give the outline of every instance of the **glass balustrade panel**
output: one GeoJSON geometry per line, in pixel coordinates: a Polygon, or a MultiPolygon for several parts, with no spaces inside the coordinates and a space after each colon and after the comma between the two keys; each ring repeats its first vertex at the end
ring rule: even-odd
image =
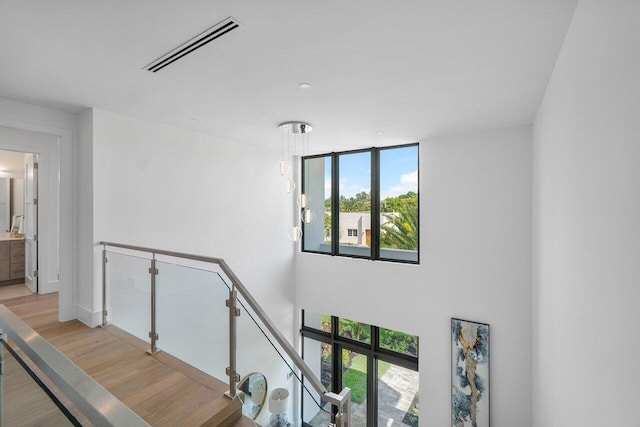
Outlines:
{"type": "MultiPolygon", "coordinates": [[[[255,373],[261,373],[266,380],[267,388],[263,405],[255,420],[258,425],[268,425],[272,422],[280,421],[284,426],[288,421],[292,425],[299,425],[300,414],[299,403],[300,392],[305,400],[306,413],[316,413],[324,411],[324,407],[320,407],[321,402],[318,395],[309,383],[305,381],[306,390],[301,384],[302,375],[290,358],[253,311],[241,295],[238,296],[241,313],[237,320],[237,371],[242,379],[255,373]]],[[[294,319],[288,316],[270,317],[290,343],[295,332],[291,327],[284,326],[295,324],[294,319]]],[[[243,390],[239,389],[241,400],[249,398],[243,390]]],[[[330,412],[331,405],[326,405],[326,411],[330,412]]],[[[251,416],[246,412],[243,406],[243,415],[251,416]]],[[[328,420],[331,414],[327,414],[328,420]]]]}
{"type": "Polygon", "coordinates": [[[149,271],[151,260],[141,257],[108,251],[106,269],[108,322],[149,343],[149,334],[151,326],[151,277],[149,271]]]}
{"type": "Polygon", "coordinates": [[[159,337],[157,344],[158,348],[182,360],[227,384],[228,380],[225,370],[229,365],[229,311],[225,304],[229,296],[229,289],[218,273],[201,269],[164,262],[156,262],[158,273],[156,280],[156,326],[159,337]]]}
{"type": "MultiPolygon", "coordinates": [[[[332,391],[332,378],[333,350],[332,345],[324,342],[311,339],[303,338],[303,346],[304,360],[313,372],[321,381],[328,391],[332,391]]],[[[320,396],[310,385],[307,378],[304,378],[304,382],[310,392],[303,392],[302,399],[302,418],[305,423],[314,427],[325,427],[331,422],[332,418],[331,416],[332,408],[330,404],[321,400],[320,396]]]]}
{"type": "Polygon", "coordinates": [[[353,427],[367,426],[367,384],[369,372],[368,369],[368,356],[348,349],[343,349],[341,354],[342,360],[342,386],[351,388],[351,419],[353,427]]]}
{"type": "Polygon", "coordinates": [[[0,420],[3,426],[45,426],[57,427],[79,425],[71,422],[77,420],[68,411],[66,416],[53,400],[54,399],[60,404],[56,397],[48,395],[42,387],[38,385],[16,358],[8,349],[6,344],[3,340],[0,348],[3,358],[3,371],[0,377],[0,420]]]}

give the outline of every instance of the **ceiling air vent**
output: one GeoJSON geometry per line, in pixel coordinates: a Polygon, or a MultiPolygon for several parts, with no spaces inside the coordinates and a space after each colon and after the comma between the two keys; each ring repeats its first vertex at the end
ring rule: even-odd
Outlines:
{"type": "Polygon", "coordinates": [[[156,73],[174,62],[191,53],[238,27],[239,23],[234,19],[230,17],[223,21],[161,57],[143,68],[149,71],[156,73]]]}

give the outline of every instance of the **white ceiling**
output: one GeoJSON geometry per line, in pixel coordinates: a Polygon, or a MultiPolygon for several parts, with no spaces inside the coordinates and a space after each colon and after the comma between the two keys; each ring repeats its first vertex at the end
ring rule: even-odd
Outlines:
{"type": "Polygon", "coordinates": [[[67,0],[49,1],[0,0],[0,96],[74,112],[93,107],[153,120],[234,140],[280,148],[279,122],[303,119],[312,124],[311,145],[317,151],[414,142],[438,135],[532,123],[578,0],[283,0],[275,1],[253,0],[115,0],[105,1],[67,0]],[[148,63],[224,19],[232,15],[242,26],[156,74],[143,70],[148,63]],[[313,85],[308,91],[297,88],[302,81],[313,85]]]}

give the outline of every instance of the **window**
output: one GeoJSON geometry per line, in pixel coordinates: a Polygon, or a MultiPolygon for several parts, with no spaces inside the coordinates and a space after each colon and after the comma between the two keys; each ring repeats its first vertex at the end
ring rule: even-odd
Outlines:
{"type": "MultiPolygon", "coordinates": [[[[419,407],[418,378],[418,337],[398,331],[377,327],[353,320],[303,311],[303,326],[301,332],[303,339],[303,358],[330,391],[340,392],[345,386],[351,388],[352,426],[383,426],[392,425],[417,427],[419,407]]],[[[325,426],[331,421],[332,407],[321,400],[311,387],[307,386],[313,395],[303,390],[302,415],[304,426],[325,426]]]]}
{"type": "Polygon", "coordinates": [[[309,198],[311,208],[319,218],[318,212],[324,212],[324,220],[317,220],[310,224],[304,224],[302,250],[308,252],[413,263],[419,263],[419,239],[418,144],[380,148],[304,157],[302,163],[303,183],[302,190],[309,198]]]}
{"type": "Polygon", "coordinates": [[[304,169],[303,176],[303,191],[307,195],[309,206],[316,214],[315,220],[310,224],[304,224],[302,248],[306,251],[320,253],[331,253],[332,225],[331,217],[332,215],[332,169],[331,165],[332,159],[330,155],[325,155],[304,159],[303,164],[304,169]]]}

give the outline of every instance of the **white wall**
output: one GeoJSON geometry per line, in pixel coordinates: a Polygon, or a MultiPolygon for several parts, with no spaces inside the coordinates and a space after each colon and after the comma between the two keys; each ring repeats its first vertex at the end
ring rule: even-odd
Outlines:
{"type": "MultiPolygon", "coordinates": [[[[256,296],[274,308],[274,317],[279,317],[277,312],[291,303],[291,280],[286,276],[292,271],[293,246],[286,238],[287,227],[292,220],[291,203],[280,189],[280,176],[273,171],[280,153],[252,146],[220,140],[208,136],[94,109],[94,166],[94,242],[104,240],[224,258],[256,296]]],[[[291,314],[282,314],[281,325],[291,330],[291,314]]]]}
{"type": "Polygon", "coordinates": [[[420,339],[420,426],[449,426],[451,413],[450,346],[450,318],[455,317],[489,323],[491,328],[491,419],[494,426],[531,426],[531,349],[532,327],[531,300],[531,185],[531,127],[519,127],[420,142],[420,172],[421,264],[417,266],[302,253],[296,256],[297,307],[317,312],[347,316],[353,319],[418,335],[420,339]]]}
{"type": "MultiPolygon", "coordinates": [[[[280,152],[219,139],[100,110],[93,110],[93,242],[107,241],[206,256],[224,258],[287,337],[292,341],[295,334],[292,279],[294,246],[286,237],[288,226],[292,225],[293,200],[281,191],[281,178],[274,170],[280,152]]],[[[83,304],[92,304],[94,313],[99,313],[101,304],[101,285],[100,262],[97,251],[92,296],[84,295],[83,304]]],[[[264,371],[261,361],[266,355],[254,353],[255,366],[243,365],[242,375],[249,369],[264,371]]],[[[270,388],[287,378],[283,375],[268,378],[270,388]]]]}
{"type": "Polygon", "coordinates": [[[534,425],[544,427],[637,425],[637,386],[640,376],[636,361],[640,348],[637,328],[640,323],[640,268],[640,190],[640,53],[640,3],[634,0],[598,1],[590,0],[579,3],[536,119],[534,129],[535,211],[534,342],[534,425]]]}
{"type": "Polygon", "coordinates": [[[41,293],[60,291],[59,318],[64,321],[76,318],[76,311],[74,307],[74,284],[75,274],[73,267],[77,254],[74,250],[73,245],[76,231],[73,226],[73,220],[79,213],[74,209],[73,168],[73,147],[77,140],[73,138],[77,128],[77,117],[71,114],[18,102],[0,99],[0,126],[4,128],[0,133],[0,149],[35,153],[39,154],[40,168],[40,206],[39,231],[40,235],[39,254],[39,288],[41,293]]]}
{"type": "MultiPolygon", "coordinates": [[[[77,145],[75,160],[76,179],[74,181],[74,190],[77,195],[77,207],[78,214],[74,221],[77,231],[76,244],[78,249],[77,278],[78,285],[75,296],[76,314],[78,319],[88,325],[95,326],[101,322],[101,307],[96,314],[94,299],[94,251],[99,250],[94,247],[93,212],[93,110],[89,109],[78,116],[78,132],[81,143],[77,145]]],[[[101,263],[97,266],[101,269],[101,263]]]]}

